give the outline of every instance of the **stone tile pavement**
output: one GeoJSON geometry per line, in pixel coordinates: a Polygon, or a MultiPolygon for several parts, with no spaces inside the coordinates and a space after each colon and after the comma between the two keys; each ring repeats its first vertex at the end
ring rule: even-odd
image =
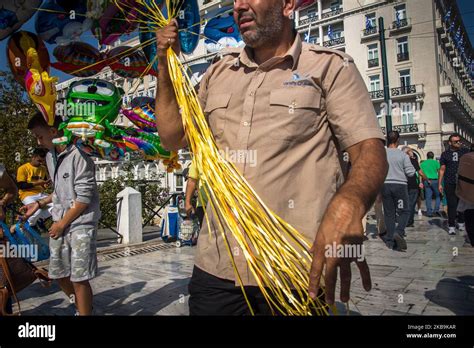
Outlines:
{"type": "MultiPolygon", "coordinates": [[[[366,253],[372,276],[373,288],[369,294],[362,289],[360,278],[354,264],[350,309],[351,315],[474,315],[474,248],[465,243],[461,235],[449,236],[444,228],[442,219],[421,217],[417,220],[414,228],[407,228],[407,238],[408,248],[406,252],[389,251],[380,239],[370,237],[365,243],[366,253]]],[[[165,245],[156,240],[147,242],[139,247],[148,247],[147,253],[131,247],[124,252],[104,249],[99,253],[100,274],[92,283],[95,295],[94,306],[96,315],[188,315],[188,296],[187,287],[192,271],[195,248],[188,247],[176,248],[172,245],[165,245]]],[[[46,290],[36,283],[20,293],[23,315],[72,315],[74,310],[56,284],[46,290]]],[[[374,221],[369,221],[369,232],[374,230],[374,221]]]]}

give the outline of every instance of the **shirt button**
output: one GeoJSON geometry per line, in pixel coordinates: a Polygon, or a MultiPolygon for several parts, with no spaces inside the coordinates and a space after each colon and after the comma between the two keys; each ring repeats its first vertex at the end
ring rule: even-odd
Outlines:
{"type": "Polygon", "coordinates": [[[243,125],[246,127],[250,126],[250,123],[245,121],[244,123],[243,121],[243,125]]]}
{"type": "Polygon", "coordinates": [[[252,96],[252,98],[255,94],[256,93],[252,91],[251,93],[250,91],[250,96],[252,96]]]}

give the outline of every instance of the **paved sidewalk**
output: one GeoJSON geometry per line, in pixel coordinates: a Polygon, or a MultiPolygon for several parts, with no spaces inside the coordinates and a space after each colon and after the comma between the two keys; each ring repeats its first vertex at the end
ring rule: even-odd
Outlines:
{"type": "MultiPolygon", "coordinates": [[[[464,239],[461,235],[451,236],[441,227],[442,219],[424,217],[417,220],[414,228],[407,228],[408,251],[404,252],[389,251],[379,238],[367,240],[365,244],[367,257],[372,276],[373,288],[369,294],[362,289],[359,275],[354,268],[353,274],[350,309],[352,315],[474,315],[474,248],[464,243],[464,239]]],[[[96,315],[188,315],[188,297],[187,286],[192,271],[195,248],[185,247],[178,249],[171,244],[164,244],[158,241],[152,241],[128,249],[102,250],[99,256],[100,276],[92,281],[95,296],[94,305],[96,315]]],[[[46,290],[36,283],[20,293],[23,315],[72,315],[74,310],[56,284],[46,290]]],[[[373,221],[369,221],[369,231],[374,230],[373,221]]]]}

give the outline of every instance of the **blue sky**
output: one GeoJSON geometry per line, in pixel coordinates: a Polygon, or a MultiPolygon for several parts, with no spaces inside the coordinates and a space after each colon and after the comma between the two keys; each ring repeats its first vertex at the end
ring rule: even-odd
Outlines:
{"type": "MultiPolygon", "coordinates": [[[[463,19],[472,44],[474,41],[474,0],[457,0],[458,5],[463,16],[463,19]]],[[[0,70],[8,70],[8,64],[6,60],[6,47],[8,38],[0,42],[0,70]]],[[[98,42],[89,30],[81,36],[82,41],[86,42],[96,47],[98,42]]],[[[29,21],[22,26],[21,30],[35,32],[35,25],[34,25],[37,14],[35,14],[29,21]]],[[[60,81],[70,78],[70,76],[52,68],[51,71],[51,75],[59,77],[60,81]]],[[[51,60],[53,61],[56,59],[51,55],[55,45],[46,44],[50,53],[51,60]]]]}
{"type": "Polygon", "coordinates": [[[462,14],[463,14],[463,20],[469,35],[471,43],[471,47],[474,40],[474,1],[472,0],[457,0],[458,5],[462,14]]]}

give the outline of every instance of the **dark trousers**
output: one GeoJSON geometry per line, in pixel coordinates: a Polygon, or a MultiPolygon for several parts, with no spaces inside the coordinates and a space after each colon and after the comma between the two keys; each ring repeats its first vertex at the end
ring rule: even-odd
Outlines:
{"type": "MultiPolygon", "coordinates": [[[[236,286],[234,281],[218,278],[206,272],[195,266],[189,286],[189,308],[191,316],[244,316],[251,315],[251,313],[240,286],[236,286]]],[[[247,297],[251,305],[255,315],[264,315],[268,316],[273,315],[271,309],[263,295],[258,287],[249,286],[245,288],[247,297]]]]}
{"type": "Polygon", "coordinates": [[[205,214],[204,208],[202,206],[198,206],[195,211],[199,221],[199,226],[202,227],[203,225],[203,221],[205,214]]]}
{"type": "Polygon", "coordinates": [[[394,243],[394,238],[395,232],[401,236],[405,236],[405,230],[410,214],[410,209],[407,185],[399,184],[392,184],[384,184],[382,190],[382,196],[384,212],[384,216],[387,233],[385,240],[388,247],[393,247],[394,243]],[[398,225],[396,222],[396,217],[397,209],[399,212],[398,225]]]}
{"type": "Polygon", "coordinates": [[[410,225],[414,223],[414,218],[416,211],[415,209],[419,193],[419,189],[417,188],[415,189],[409,189],[408,191],[409,203],[410,213],[408,221],[408,223],[406,224],[410,225]]]}
{"type": "Polygon", "coordinates": [[[10,297],[7,302],[6,307],[6,311],[8,314],[12,314],[13,312],[12,300],[11,297],[10,297]]]}
{"type": "Polygon", "coordinates": [[[466,231],[469,237],[471,245],[474,247],[474,209],[464,210],[464,217],[465,221],[466,231]]]}
{"type": "Polygon", "coordinates": [[[447,201],[448,207],[448,227],[456,227],[456,217],[458,222],[459,223],[464,223],[463,213],[458,213],[457,208],[459,199],[456,195],[456,184],[449,184],[445,183],[444,189],[447,201]]]}

